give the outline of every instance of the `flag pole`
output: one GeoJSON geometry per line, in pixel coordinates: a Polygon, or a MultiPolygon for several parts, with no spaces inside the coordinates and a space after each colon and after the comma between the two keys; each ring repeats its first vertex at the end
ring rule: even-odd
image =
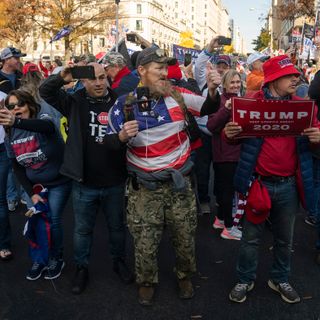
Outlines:
{"type": "Polygon", "coordinates": [[[53,59],[53,33],[51,30],[50,34],[51,38],[50,45],[50,60],[52,63],[53,59]]]}
{"type": "Polygon", "coordinates": [[[116,52],[118,52],[119,35],[119,6],[120,0],[115,0],[116,6],[116,36],[115,40],[116,44],[116,52]]]}

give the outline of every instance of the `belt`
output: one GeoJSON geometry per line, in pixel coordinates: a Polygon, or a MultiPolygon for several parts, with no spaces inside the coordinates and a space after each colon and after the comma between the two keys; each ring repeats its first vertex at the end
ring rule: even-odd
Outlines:
{"type": "Polygon", "coordinates": [[[257,177],[262,181],[274,183],[284,183],[288,182],[293,181],[295,180],[295,176],[284,176],[286,177],[280,176],[264,176],[258,175],[257,177]]]}

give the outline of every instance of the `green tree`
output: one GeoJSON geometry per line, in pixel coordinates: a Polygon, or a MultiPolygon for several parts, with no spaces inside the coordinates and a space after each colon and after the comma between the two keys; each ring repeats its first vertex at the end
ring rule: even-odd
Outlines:
{"type": "Polygon", "coordinates": [[[271,40],[271,36],[269,32],[269,31],[264,28],[262,28],[260,32],[260,34],[256,39],[252,41],[252,44],[255,45],[254,49],[255,51],[259,51],[269,46],[271,40]]]}

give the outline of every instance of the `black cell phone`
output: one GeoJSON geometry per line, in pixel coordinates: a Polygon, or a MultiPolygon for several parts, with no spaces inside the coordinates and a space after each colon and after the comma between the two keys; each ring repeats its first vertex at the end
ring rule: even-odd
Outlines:
{"type": "Polygon", "coordinates": [[[139,100],[143,97],[147,98],[148,100],[150,97],[150,91],[148,87],[143,87],[143,86],[141,87],[137,87],[136,91],[137,95],[137,99],[139,100]]]}
{"type": "Polygon", "coordinates": [[[219,36],[218,39],[218,44],[221,45],[231,45],[232,40],[230,39],[232,38],[228,38],[223,36],[219,36]]]}
{"type": "Polygon", "coordinates": [[[126,37],[127,41],[132,42],[134,42],[135,44],[136,40],[136,35],[134,34],[126,34],[126,37]]]}
{"type": "Polygon", "coordinates": [[[151,110],[151,106],[150,91],[148,87],[139,87],[136,89],[137,95],[137,101],[139,112],[150,112],[151,110]]]}
{"type": "Polygon", "coordinates": [[[186,66],[190,65],[190,64],[192,61],[192,57],[191,53],[185,53],[184,58],[184,66],[186,66]]]}
{"type": "Polygon", "coordinates": [[[71,74],[74,80],[75,79],[95,79],[95,74],[94,67],[92,66],[76,66],[72,68],[71,69],[71,74]]]}

